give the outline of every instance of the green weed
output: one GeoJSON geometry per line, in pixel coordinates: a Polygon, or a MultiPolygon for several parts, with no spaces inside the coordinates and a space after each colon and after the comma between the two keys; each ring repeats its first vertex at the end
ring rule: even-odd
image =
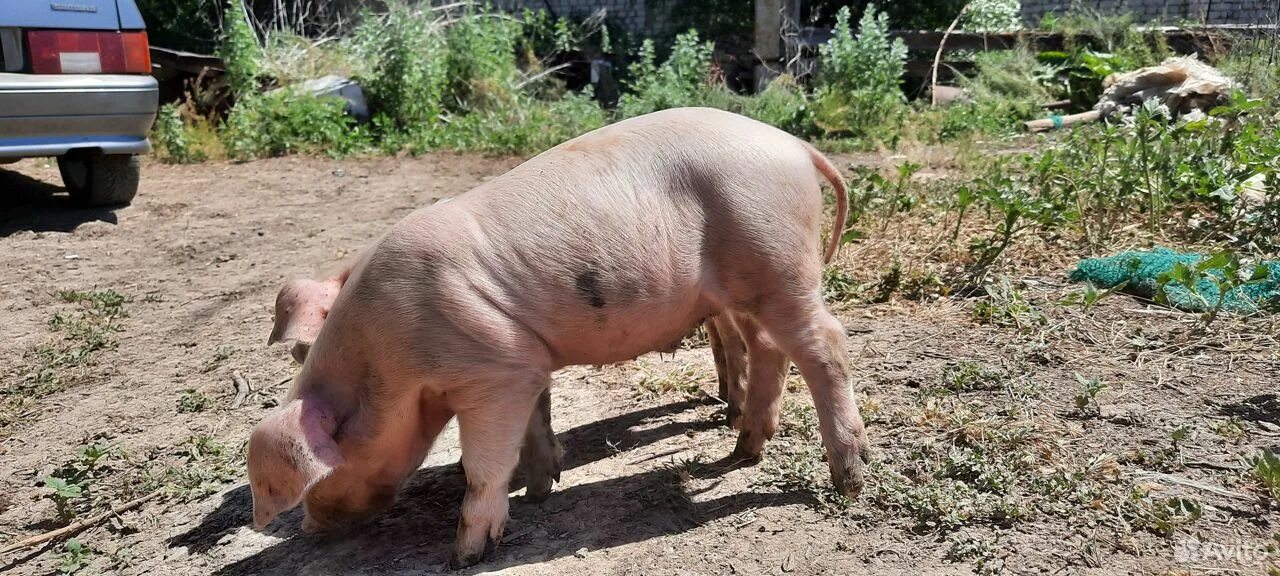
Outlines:
{"type": "Polygon", "coordinates": [[[1098,400],[1098,395],[1108,387],[1099,376],[1086,377],[1076,372],[1075,378],[1079,387],[1074,397],[1074,408],[1077,413],[1085,416],[1094,417],[1100,415],[1100,406],[1098,400]]]}
{"type": "Polygon", "coordinates": [[[1264,450],[1246,460],[1253,473],[1266,491],[1278,502],[1280,502],[1280,455],[1271,451],[1264,450]]]}
{"type": "Polygon", "coordinates": [[[203,393],[193,389],[184,390],[177,403],[177,410],[179,414],[192,413],[198,413],[207,410],[212,404],[212,399],[203,393]]]}
{"type": "Polygon", "coordinates": [[[944,388],[953,392],[967,392],[987,390],[1003,390],[1008,386],[1010,379],[1007,372],[989,367],[979,362],[964,360],[944,370],[942,379],[944,388]]]}
{"type": "Polygon", "coordinates": [[[45,496],[54,502],[59,519],[66,522],[73,520],[78,514],[91,506],[94,486],[109,470],[103,467],[104,461],[113,453],[113,446],[96,443],[79,447],[77,454],[77,458],[65,464],[41,480],[48,491],[45,496]]]}
{"type": "Polygon", "coordinates": [[[57,569],[59,574],[69,575],[77,573],[88,566],[96,552],[91,548],[83,544],[79,539],[71,537],[62,546],[63,552],[59,555],[57,569]]]}
{"type": "Polygon", "coordinates": [[[841,267],[832,265],[824,268],[822,279],[822,293],[825,300],[831,303],[847,303],[856,300],[862,288],[851,275],[841,267]]]}
{"type": "Polygon", "coordinates": [[[203,365],[200,370],[201,373],[209,373],[216,369],[235,354],[237,350],[231,346],[224,345],[217,348],[212,358],[203,365]]]}
{"type": "Polygon", "coordinates": [[[166,465],[157,472],[153,472],[150,484],[163,489],[167,494],[185,500],[193,500],[202,498],[219,490],[227,483],[240,477],[243,466],[243,454],[230,450],[212,437],[204,434],[190,436],[177,450],[177,457],[180,463],[166,465]]]}

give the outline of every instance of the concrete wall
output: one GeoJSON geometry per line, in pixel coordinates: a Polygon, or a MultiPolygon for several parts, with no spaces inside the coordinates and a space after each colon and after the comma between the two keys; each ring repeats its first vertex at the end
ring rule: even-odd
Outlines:
{"type": "Polygon", "coordinates": [[[1133,13],[1139,23],[1152,22],[1174,24],[1188,21],[1207,24],[1275,24],[1278,0],[1074,0],[1021,0],[1021,11],[1023,22],[1029,25],[1037,25],[1045,13],[1061,13],[1068,10],[1075,4],[1097,10],[1103,13],[1133,13]]]}

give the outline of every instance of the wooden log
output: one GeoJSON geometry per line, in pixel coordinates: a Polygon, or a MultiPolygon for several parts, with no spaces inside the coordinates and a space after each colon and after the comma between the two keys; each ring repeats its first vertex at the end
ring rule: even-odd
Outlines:
{"type": "Polygon", "coordinates": [[[1029,133],[1041,132],[1063,127],[1086,123],[1094,122],[1100,120],[1100,113],[1095,110],[1080,113],[1062,116],[1053,116],[1049,118],[1029,121],[1024,123],[1024,127],[1029,133]]]}

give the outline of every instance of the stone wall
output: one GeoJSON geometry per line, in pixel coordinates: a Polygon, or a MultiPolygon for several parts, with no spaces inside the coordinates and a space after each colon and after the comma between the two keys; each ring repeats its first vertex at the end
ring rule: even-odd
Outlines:
{"type": "Polygon", "coordinates": [[[1152,23],[1175,24],[1190,22],[1209,24],[1276,24],[1278,0],[1073,0],[1021,0],[1021,12],[1024,23],[1031,26],[1038,24],[1045,13],[1063,13],[1075,5],[1091,8],[1103,13],[1133,13],[1139,23],[1152,23]]]}

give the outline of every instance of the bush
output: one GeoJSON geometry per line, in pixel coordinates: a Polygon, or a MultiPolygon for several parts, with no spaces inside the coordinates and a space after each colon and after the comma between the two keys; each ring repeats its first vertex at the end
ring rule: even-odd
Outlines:
{"type": "Polygon", "coordinates": [[[659,66],[655,61],[655,52],[652,40],[645,40],[631,69],[632,79],[629,85],[631,93],[623,94],[619,102],[618,113],[623,119],[670,108],[704,104],[717,97],[723,102],[725,89],[721,83],[711,81],[713,44],[709,42],[701,42],[695,29],[678,36],[669,58],[659,66]]]}
{"type": "Polygon", "coordinates": [[[259,88],[260,64],[261,51],[247,13],[240,0],[228,0],[225,13],[226,27],[219,54],[224,61],[231,91],[234,96],[239,97],[255,94],[259,88]]]}
{"type": "Polygon", "coordinates": [[[883,129],[895,130],[905,110],[905,102],[900,86],[908,51],[901,39],[890,40],[887,15],[876,12],[874,5],[869,5],[860,20],[858,36],[853,35],[849,24],[850,12],[846,6],[837,13],[837,22],[829,42],[820,47],[820,63],[819,86],[814,95],[814,114],[816,125],[828,134],[858,137],[872,135],[883,129]]]}
{"type": "Polygon", "coordinates": [[[463,16],[447,28],[447,73],[450,101],[447,106],[461,112],[511,105],[520,73],[516,66],[516,45],[522,29],[518,22],[491,14],[477,13],[463,16]]]}
{"type": "Polygon", "coordinates": [[[943,110],[941,123],[937,131],[937,139],[945,141],[970,134],[993,134],[1012,133],[1017,127],[1017,123],[1041,115],[1040,105],[1053,98],[1044,84],[1053,79],[1054,70],[1038,61],[1032,53],[1024,49],[978,53],[974,56],[977,72],[974,76],[961,79],[960,83],[968,95],[968,101],[951,104],[943,110]]]}
{"type": "Polygon", "coordinates": [[[423,127],[434,123],[442,111],[441,105],[447,82],[446,45],[436,23],[397,3],[392,5],[388,13],[381,16],[366,15],[353,40],[356,52],[370,67],[359,79],[371,109],[378,111],[377,123],[383,130],[391,130],[423,127]]]}
{"type": "Polygon", "coordinates": [[[152,138],[158,157],[163,161],[183,164],[200,162],[206,159],[205,155],[199,150],[194,148],[188,137],[188,130],[177,107],[172,104],[166,104],[160,108],[153,130],[152,138]]]}
{"type": "Polygon", "coordinates": [[[763,92],[751,97],[741,97],[741,105],[727,108],[733,111],[800,136],[807,136],[816,132],[807,92],[791,76],[783,75],[771,82],[763,92]]]}
{"type": "Polygon", "coordinates": [[[1018,0],[971,0],[968,5],[968,9],[961,18],[960,28],[966,31],[977,32],[1002,32],[1014,30],[1021,28],[1020,8],[1022,3],[1018,0]]]}
{"type": "Polygon", "coordinates": [[[438,148],[508,154],[526,153],[544,150],[581,134],[600,127],[606,123],[605,111],[596,104],[589,91],[582,93],[568,93],[561,99],[554,101],[543,101],[522,97],[512,105],[459,116],[434,131],[419,146],[429,149],[438,148]]]}
{"type": "Polygon", "coordinates": [[[368,144],[363,132],[354,129],[353,122],[343,111],[345,101],[335,97],[315,97],[308,94],[299,94],[287,89],[265,94],[241,98],[230,114],[224,128],[224,137],[229,154],[234,158],[245,159],[275,156],[291,153],[325,153],[337,155],[350,153],[368,144]]]}

